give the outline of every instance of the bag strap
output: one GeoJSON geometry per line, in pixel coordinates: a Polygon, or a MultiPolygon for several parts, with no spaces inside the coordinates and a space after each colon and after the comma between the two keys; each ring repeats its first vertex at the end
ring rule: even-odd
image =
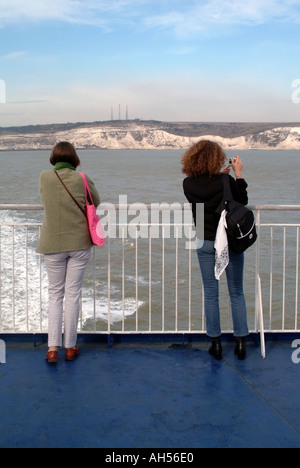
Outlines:
{"type": "Polygon", "coordinates": [[[226,207],[227,202],[233,201],[234,200],[231,189],[230,182],[230,178],[229,174],[221,174],[222,178],[223,188],[224,188],[222,201],[216,211],[217,214],[221,215],[224,210],[226,207]]]}
{"type": "Polygon", "coordinates": [[[86,218],[86,216],[87,216],[85,212],[77,201],[73,196],[67,187],[62,180],[57,171],[55,171],[55,173],[61,183],[70,196],[82,212],[86,218]]]}
{"type": "Polygon", "coordinates": [[[85,190],[86,203],[89,204],[94,205],[93,199],[91,194],[90,190],[86,177],[84,173],[80,173],[83,179],[85,190]],[[89,201],[88,199],[88,194],[90,199],[89,201]],[[89,202],[90,200],[90,204],[89,202]]]}
{"type": "Polygon", "coordinates": [[[223,199],[225,202],[232,201],[234,200],[230,184],[230,178],[229,174],[222,174],[222,180],[224,188],[224,199],[223,199]]]}

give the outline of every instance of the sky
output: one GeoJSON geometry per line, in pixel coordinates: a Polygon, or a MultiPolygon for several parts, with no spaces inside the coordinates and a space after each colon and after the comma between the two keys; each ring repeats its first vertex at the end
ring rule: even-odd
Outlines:
{"type": "Polygon", "coordinates": [[[119,115],[119,104],[124,119],[127,105],[130,119],[173,121],[238,122],[300,122],[300,0],[77,0],[0,0],[0,127],[38,124],[110,120],[112,107],[116,119],[119,115]]]}

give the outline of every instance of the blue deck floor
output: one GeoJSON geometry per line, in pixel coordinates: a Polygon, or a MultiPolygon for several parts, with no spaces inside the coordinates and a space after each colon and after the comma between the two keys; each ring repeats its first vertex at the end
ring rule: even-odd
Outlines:
{"type": "Polygon", "coordinates": [[[207,343],[193,343],[192,347],[183,350],[171,349],[170,343],[156,344],[116,344],[109,350],[104,343],[81,343],[81,357],[73,363],[67,363],[62,359],[56,367],[47,365],[43,358],[47,350],[45,343],[34,349],[32,344],[7,342],[7,364],[0,365],[0,447],[40,448],[53,447],[147,448],[256,447],[300,447],[300,407],[299,388],[300,366],[292,363],[291,343],[267,343],[268,358],[261,360],[259,348],[250,342],[248,349],[248,359],[241,363],[233,356],[233,343],[224,344],[224,362],[216,363],[207,353],[207,343]]]}

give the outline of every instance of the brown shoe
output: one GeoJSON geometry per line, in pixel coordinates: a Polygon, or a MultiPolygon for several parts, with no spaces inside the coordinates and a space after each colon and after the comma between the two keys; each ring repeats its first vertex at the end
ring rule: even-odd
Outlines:
{"type": "Polygon", "coordinates": [[[73,361],[79,356],[80,352],[80,350],[78,346],[74,347],[76,348],[66,349],[66,355],[65,357],[66,361],[73,361]]]}
{"type": "Polygon", "coordinates": [[[46,356],[46,361],[47,359],[48,363],[52,364],[53,363],[57,363],[58,361],[58,352],[56,351],[49,351],[46,356]]]}

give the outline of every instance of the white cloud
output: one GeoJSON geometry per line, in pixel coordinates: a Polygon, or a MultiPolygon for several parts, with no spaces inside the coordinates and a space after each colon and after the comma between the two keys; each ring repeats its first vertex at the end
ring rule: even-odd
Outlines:
{"type": "Polygon", "coordinates": [[[299,20],[299,2],[294,1],[266,0],[253,0],[249,1],[241,0],[211,0],[206,5],[204,9],[204,16],[209,21],[222,24],[247,24],[249,25],[262,24],[274,19],[277,20],[295,20],[295,15],[299,20]]]}
{"type": "Polygon", "coordinates": [[[23,57],[27,55],[27,52],[25,51],[15,51],[17,52],[13,52],[3,55],[4,56],[0,56],[0,59],[4,59],[9,60],[17,59],[21,57],[23,57]]]}
{"type": "Polygon", "coordinates": [[[189,36],[196,33],[203,33],[218,34],[218,29],[212,30],[212,27],[218,28],[240,25],[253,26],[267,23],[270,21],[285,21],[300,22],[300,5],[298,0],[252,0],[248,1],[244,0],[207,0],[202,2],[194,1],[189,1],[185,2],[180,10],[172,9],[164,14],[149,16],[146,20],[147,25],[153,27],[167,28],[173,30],[177,36],[189,36]]]}
{"type": "Polygon", "coordinates": [[[81,24],[88,24],[101,27],[108,30],[114,29],[120,23],[126,23],[172,30],[178,35],[187,35],[206,31],[212,26],[249,25],[263,24],[271,20],[281,20],[298,21],[300,17],[300,7],[299,0],[189,0],[183,2],[178,0],[32,0],[0,0],[0,26],[18,22],[25,22],[58,21],[81,24]]]}
{"type": "Polygon", "coordinates": [[[53,20],[72,23],[91,24],[97,26],[107,27],[109,20],[109,16],[113,13],[119,13],[129,4],[128,0],[111,0],[108,2],[101,0],[44,0],[0,0],[0,25],[4,26],[7,24],[22,22],[39,22],[49,20],[53,20]]]}

